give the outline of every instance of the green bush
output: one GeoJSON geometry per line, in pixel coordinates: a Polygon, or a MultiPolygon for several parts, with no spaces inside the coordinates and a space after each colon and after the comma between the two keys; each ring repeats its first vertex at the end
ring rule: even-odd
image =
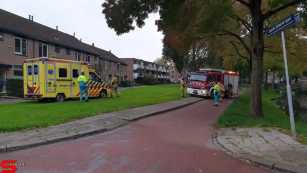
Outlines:
{"type": "Polygon", "coordinates": [[[146,75],[148,76],[144,76],[143,78],[139,78],[135,81],[138,83],[146,85],[152,85],[159,84],[159,81],[151,75],[146,75]]]}

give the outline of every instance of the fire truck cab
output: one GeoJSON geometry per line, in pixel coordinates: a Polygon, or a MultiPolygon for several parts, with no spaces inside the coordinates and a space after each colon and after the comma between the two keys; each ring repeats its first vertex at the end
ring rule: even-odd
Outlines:
{"type": "Polygon", "coordinates": [[[223,91],[222,96],[227,97],[231,97],[238,96],[239,92],[239,72],[227,71],[220,69],[200,69],[200,70],[196,72],[192,72],[189,74],[188,81],[187,93],[190,95],[194,96],[211,97],[213,93],[213,87],[216,82],[220,83],[222,85],[223,91]]]}

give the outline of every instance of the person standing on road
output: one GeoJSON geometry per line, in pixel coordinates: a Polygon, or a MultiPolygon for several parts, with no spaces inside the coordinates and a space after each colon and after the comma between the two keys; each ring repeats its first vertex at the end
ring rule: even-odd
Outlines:
{"type": "Polygon", "coordinates": [[[221,89],[220,85],[216,82],[213,87],[213,96],[214,106],[218,106],[220,99],[221,89]]]}
{"type": "Polygon", "coordinates": [[[181,77],[180,80],[180,85],[181,95],[182,97],[186,97],[187,83],[185,79],[183,78],[185,77],[181,77]]]}
{"type": "Polygon", "coordinates": [[[117,76],[114,76],[112,79],[111,83],[112,89],[112,93],[111,95],[112,99],[114,94],[116,96],[114,97],[119,97],[118,88],[118,80],[117,76]]]}
{"type": "Polygon", "coordinates": [[[88,101],[88,92],[87,83],[88,81],[86,77],[84,72],[81,72],[81,73],[78,78],[77,80],[79,84],[80,94],[80,99],[81,103],[83,101],[88,101]]]}

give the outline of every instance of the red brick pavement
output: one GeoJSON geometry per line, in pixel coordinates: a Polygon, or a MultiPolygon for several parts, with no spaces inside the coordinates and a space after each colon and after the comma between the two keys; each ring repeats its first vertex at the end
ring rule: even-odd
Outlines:
{"type": "Polygon", "coordinates": [[[210,144],[210,139],[213,132],[213,126],[219,114],[230,104],[226,101],[219,107],[213,107],[211,101],[202,101],[202,102],[177,110],[155,116],[132,123],[126,126],[113,131],[84,138],[39,147],[10,153],[0,154],[0,160],[9,159],[17,159],[19,168],[17,173],[268,173],[269,171],[249,165],[233,158],[216,149],[214,145],[210,144]]]}

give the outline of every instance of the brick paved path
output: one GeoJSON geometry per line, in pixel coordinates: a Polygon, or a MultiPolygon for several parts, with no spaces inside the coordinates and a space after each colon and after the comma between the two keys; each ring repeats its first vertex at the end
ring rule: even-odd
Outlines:
{"type": "Polygon", "coordinates": [[[217,108],[213,107],[211,101],[207,100],[175,111],[165,113],[134,122],[128,125],[107,133],[97,135],[48,145],[10,153],[0,153],[0,160],[7,159],[17,159],[20,166],[18,173],[268,173],[269,171],[249,165],[233,158],[216,149],[210,142],[211,136],[214,131],[213,126],[218,116],[226,107],[228,103],[224,101],[223,105],[217,108]]]}

